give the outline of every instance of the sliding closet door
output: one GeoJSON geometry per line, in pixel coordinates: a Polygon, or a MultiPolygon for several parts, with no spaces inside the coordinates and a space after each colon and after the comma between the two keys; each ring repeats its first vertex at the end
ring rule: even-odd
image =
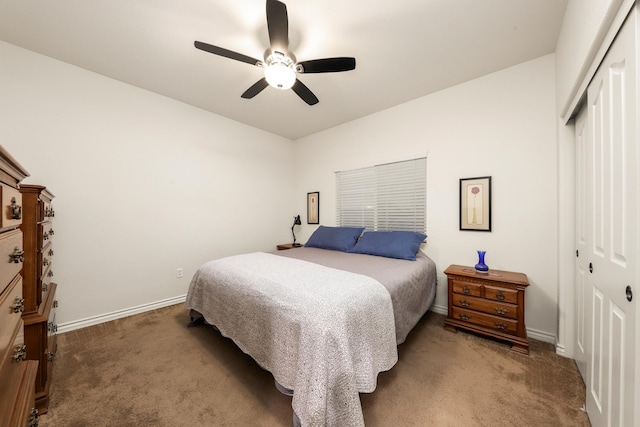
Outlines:
{"type": "Polygon", "coordinates": [[[584,293],[585,346],[587,370],[587,411],[593,426],[638,426],[640,419],[634,412],[634,391],[636,356],[635,332],[638,300],[640,293],[636,288],[638,219],[637,204],[637,111],[635,14],[631,13],[588,88],[587,99],[587,138],[584,151],[577,150],[577,156],[584,155],[581,182],[578,187],[584,186],[584,199],[577,219],[585,223],[577,225],[578,231],[577,285],[584,293]],[[630,302],[627,295],[627,287],[637,294],[630,302]]]}
{"type": "Polygon", "coordinates": [[[584,381],[587,382],[587,367],[590,331],[591,319],[592,312],[589,308],[587,295],[591,295],[591,290],[587,289],[588,283],[587,278],[588,272],[587,257],[579,254],[587,255],[589,246],[586,241],[589,239],[587,222],[591,223],[591,216],[588,204],[590,200],[587,193],[589,187],[587,183],[587,171],[591,169],[587,163],[589,146],[589,133],[587,117],[587,108],[582,107],[575,120],[575,144],[576,166],[576,255],[578,259],[576,263],[575,282],[575,337],[576,341],[574,358],[584,381]]]}

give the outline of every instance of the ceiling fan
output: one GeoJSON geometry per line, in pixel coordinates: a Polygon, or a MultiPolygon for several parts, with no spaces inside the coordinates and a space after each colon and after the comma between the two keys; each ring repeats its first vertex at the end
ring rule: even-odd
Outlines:
{"type": "Polygon", "coordinates": [[[288,50],[289,45],[288,30],[288,17],[286,5],[278,0],[266,0],[266,14],[269,37],[271,46],[265,51],[263,61],[230,50],[198,41],[194,43],[195,47],[201,50],[231,59],[247,63],[264,69],[264,76],[243,93],[241,97],[247,99],[253,98],[268,86],[283,90],[291,88],[300,98],[310,105],[318,104],[319,100],[308,87],[297,78],[297,74],[308,73],[323,73],[349,71],[355,69],[355,57],[340,57],[319,59],[297,62],[293,53],[288,50]]]}

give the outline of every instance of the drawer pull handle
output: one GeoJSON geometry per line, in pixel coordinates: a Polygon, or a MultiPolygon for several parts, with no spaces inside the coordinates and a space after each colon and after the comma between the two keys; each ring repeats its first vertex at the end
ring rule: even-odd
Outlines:
{"type": "Polygon", "coordinates": [[[54,271],[50,270],[49,271],[47,274],[48,277],[53,277],[53,272],[54,271]]]}
{"type": "Polygon", "coordinates": [[[53,322],[49,322],[48,325],[48,330],[53,333],[57,332],[57,324],[56,324],[53,322]]]}
{"type": "Polygon", "coordinates": [[[495,310],[498,314],[502,315],[506,315],[509,311],[510,310],[500,307],[496,307],[495,310]]]}
{"type": "Polygon", "coordinates": [[[38,427],[39,423],[39,414],[38,409],[34,408],[32,408],[29,415],[29,422],[28,426],[31,427],[38,427]]]}
{"type": "Polygon", "coordinates": [[[53,306],[55,308],[57,308],[59,304],[58,301],[59,300],[54,300],[53,303],[52,307],[53,306]]]}
{"type": "Polygon", "coordinates": [[[499,291],[496,296],[497,299],[501,301],[503,301],[505,299],[505,295],[501,292],[503,291],[499,291]]]}
{"type": "Polygon", "coordinates": [[[471,319],[471,315],[470,317],[469,315],[464,313],[460,313],[459,316],[461,319],[467,321],[471,319]]]}
{"type": "Polygon", "coordinates": [[[497,329],[502,330],[506,330],[508,326],[507,324],[499,322],[495,322],[495,325],[497,329]]]}
{"type": "Polygon", "coordinates": [[[11,200],[11,207],[10,205],[11,211],[11,218],[15,220],[23,219],[22,218],[22,206],[18,205],[15,197],[14,196],[11,200]]]}
{"type": "Polygon", "coordinates": [[[24,360],[27,358],[26,345],[22,344],[15,346],[15,350],[13,355],[12,358],[17,362],[24,360]]]}
{"type": "Polygon", "coordinates": [[[48,266],[49,264],[49,260],[46,258],[44,258],[43,261],[43,266],[48,266]]]}
{"type": "Polygon", "coordinates": [[[14,313],[19,313],[24,311],[24,298],[18,297],[17,297],[15,299],[13,310],[14,313]]]}
{"type": "Polygon", "coordinates": [[[47,283],[43,283],[42,286],[42,292],[47,292],[48,290],[48,285],[47,283]]]}
{"type": "Polygon", "coordinates": [[[49,257],[50,256],[53,256],[54,254],[53,248],[52,250],[51,248],[48,252],[49,257]]]}
{"type": "Polygon", "coordinates": [[[464,286],[462,290],[464,294],[469,294],[470,292],[470,290],[468,286],[464,286]]]}
{"type": "Polygon", "coordinates": [[[52,236],[55,234],[53,229],[51,228],[49,231],[49,235],[52,236]]]}
{"type": "Polygon", "coordinates": [[[468,307],[472,304],[469,301],[465,300],[461,300],[460,303],[461,306],[466,307],[468,307]]]}
{"type": "Polygon", "coordinates": [[[13,263],[17,263],[24,262],[24,251],[19,249],[20,248],[16,247],[15,248],[13,253],[9,255],[13,263]]]}
{"type": "Polygon", "coordinates": [[[45,217],[50,218],[55,216],[55,212],[53,208],[52,207],[50,208],[45,208],[45,217]]]}
{"type": "Polygon", "coordinates": [[[43,238],[45,241],[49,239],[49,232],[45,232],[44,234],[43,232],[43,238]]]}

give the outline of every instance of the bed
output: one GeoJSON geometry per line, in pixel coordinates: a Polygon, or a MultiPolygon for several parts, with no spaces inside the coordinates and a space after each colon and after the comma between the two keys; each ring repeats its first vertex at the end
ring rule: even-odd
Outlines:
{"type": "Polygon", "coordinates": [[[381,248],[387,252],[392,245],[384,244],[389,236],[376,240],[370,235],[374,245],[359,251],[356,247],[368,233],[352,229],[355,237],[336,245],[335,235],[314,245],[314,237],[318,231],[343,232],[342,229],[321,226],[303,247],[269,253],[259,252],[232,256],[210,261],[201,266],[192,279],[186,300],[186,308],[191,310],[192,322],[202,320],[214,326],[272,375],[279,390],[293,396],[294,424],[298,423],[304,427],[323,426],[365,426],[358,393],[369,393],[375,391],[378,374],[392,368],[398,360],[397,349],[433,302],[436,289],[436,270],[434,262],[419,250],[419,234],[412,239],[418,243],[409,246],[408,259],[370,254],[381,248]]]}

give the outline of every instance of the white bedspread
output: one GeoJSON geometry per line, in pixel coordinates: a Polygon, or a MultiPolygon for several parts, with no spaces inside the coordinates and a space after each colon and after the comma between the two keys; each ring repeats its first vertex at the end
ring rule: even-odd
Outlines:
{"type": "Polygon", "coordinates": [[[292,406],[303,427],[322,426],[365,426],[358,392],[374,392],[378,374],[391,368],[397,361],[397,354],[393,308],[388,291],[377,281],[369,277],[308,262],[264,253],[251,253],[211,261],[202,266],[193,277],[186,301],[186,307],[199,312],[265,369],[271,372],[278,383],[294,391],[292,406]]]}

